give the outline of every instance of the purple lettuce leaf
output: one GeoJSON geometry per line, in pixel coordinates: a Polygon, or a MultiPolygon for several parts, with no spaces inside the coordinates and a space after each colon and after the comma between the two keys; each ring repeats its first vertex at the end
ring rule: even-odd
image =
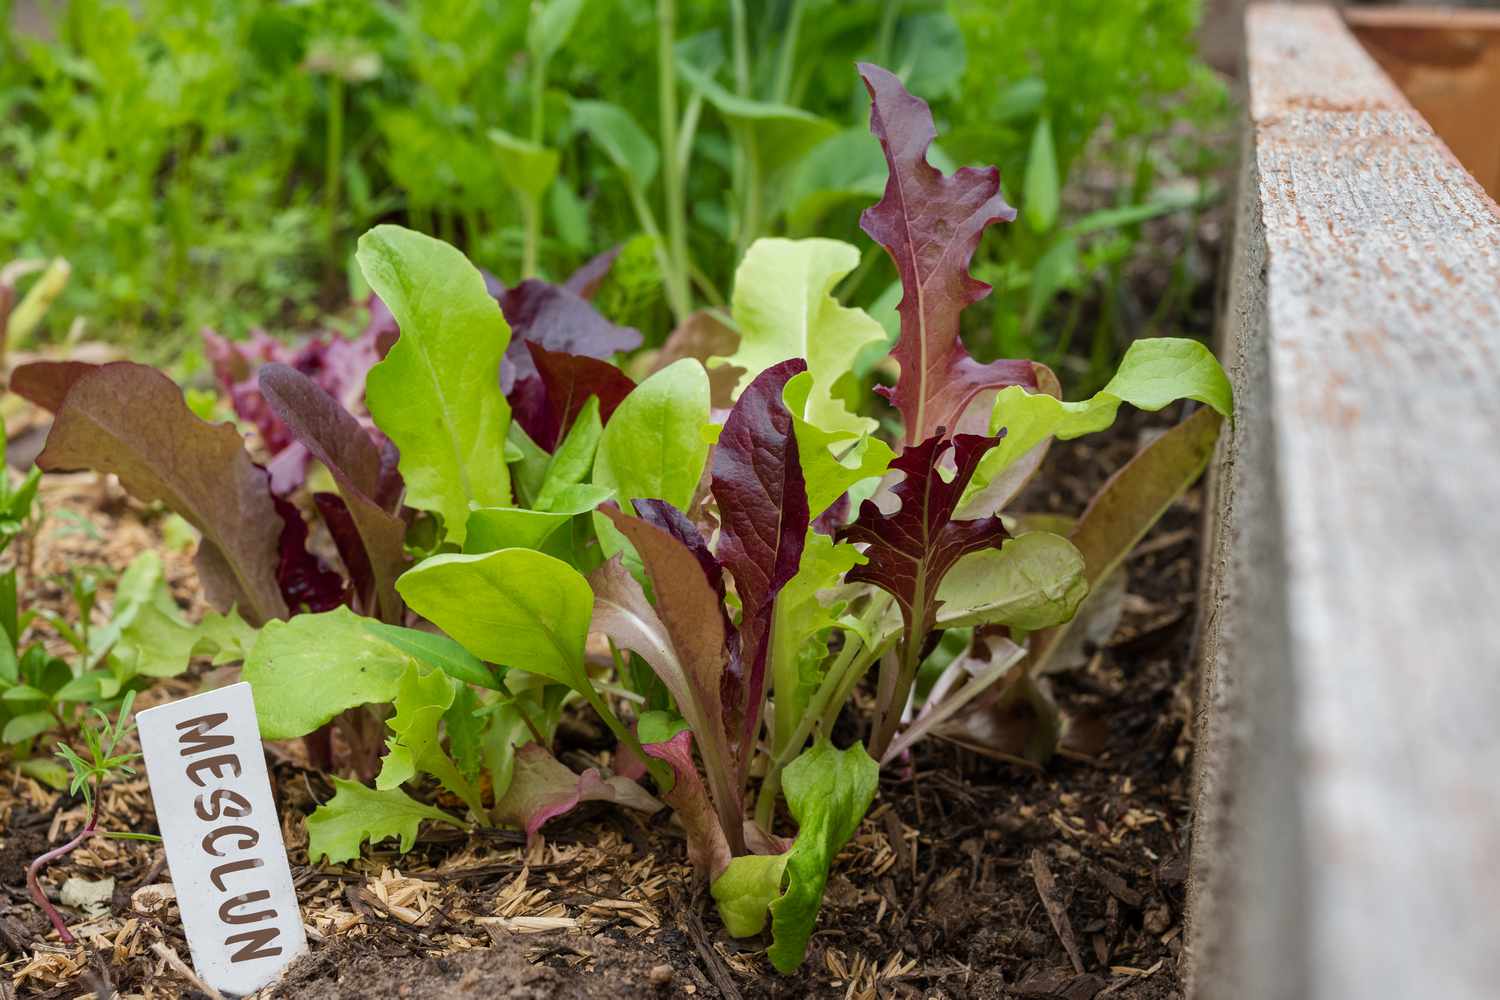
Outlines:
{"type": "Polygon", "coordinates": [[[371,297],[371,320],[360,336],[351,339],[332,332],[314,335],[297,346],[285,345],[257,329],[246,342],[232,342],[209,330],[203,330],[204,350],[221,390],[227,395],[237,416],[255,427],[270,458],[272,489],[283,496],[303,485],[310,455],[265,399],[256,375],[263,365],[274,363],[286,365],[308,377],[347,410],[359,417],[371,436],[380,436],[366,415],[363,401],[366,377],[371,367],[383,358],[398,334],[389,311],[375,296],[371,297]]]}
{"type": "Polygon", "coordinates": [[[279,539],[280,553],[277,571],[277,582],[290,613],[320,613],[348,603],[350,593],[344,578],[307,549],[309,529],[299,510],[289,500],[272,495],[276,512],[282,523],[279,539]]]}
{"type": "Polygon", "coordinates": [[[604,778],[596,768],[590,768],[579,774],[573,772],[539,744],[527,743],[516,751],[513,776],[508,789],[495,806],[495,816],[498,822],[523,827],[530,842],[535,842],[543,825],[550,820],[569,812],[584,801],[606,801],[652,814],[663,808],[663,804],[630,779],[619,776],[604,778]]]}
{"type": "Polygon", "coordinates": [[[605,360],[638,347],[643,339],[639,331],[611,323],[590,302],[567,288],[536,279],[529,279],[497,296],[501,309],[513,333],[501,367],[501,387],[508,397],[520,382],[539,376],[535,364],[525,344],[535,343],[551,351],[605,360]]]}
{"type": "Polygon", "coordinates": [[[618,244],[613,247],[601,252],[586,262],[567,278],[563,285],[564,288],[586,300],[592,299],[612,269],[623,248],[623,244],[618,244]]]}
{"type": "Polygon", "coordinates": [[[990,286],[972,277],[968,265],[985,229],[994,222],[1014,220],[1015,212],[1001,197],[998,169],[961,168],[949,178],[927,161],[927,152],[937,133],[927,103],[907,92],[896,75],[867,62],[858,67],[872,100],[871,130],[881,143],[890,173],[882,200],[862,213],[861,228],[886,249],[900,274],[904,295],[899,305],[900,335],[892,354],[901,369],[894,391],[885,393],[902,414],[907,444],[921,443],[943,427],[952,430],[979,393],[1011,385],[1036,386],[1030,361],[1004,360],[982,364],[971,358],[960,338],[960,315],[965,308],[990,293],[990,286]]]}
{"type": "Polygon", "coordinates": [[[807,368],[803,359],[791,359],[766,369],[747,386],[727,418],[712,460],[712,491],[719,510],[721,529],[718,556],[733,576],[743,610],[740,629],[740,662],[744,665],[738,676],[725,675],[733,685],[727,704],[739,710],[741,763],[747,762],[757,734],[764,695],[769,632],[777,593],[797,573],[810,521],[808,499],[791,416],[782,399],[786,382],[807,368]]]}
{"type": "MultiPolygon", "coordinates": [[[[263,398],[276,418],[333,475],[362,545],[363,558],[344,558],[357,594],[368,597],[364,582],[355,572],[356,566],[371,573],[375,608],[362,604],[362,610],[395,625],[401,622],[405,608],[395,590],[395,581],[407,564],[404,547],[405,525],[389,495],[399,492],[399,474],[388,467],[388,449],[377,443],[359,421],[310,377],[286,365],[271,362],[260,369],[258,380],[263,398]]],[[[334,536],[343,556],[347,540],[334,536]]]]}
{"type": "Polygon", "coordinates": [[[317,492],[312,495],[314,504],[333,541],[348,578],[354,609],[373,618],[379,606],[376,590],[375,574],[370,564],[365,545],[348,506],[338,493],[317,492]]]}
{"type": "Polygon", "coordinates": [[[589,397],[598,397],[601,422],[607,423],[616,408],[635,387],[635,383],[611,363],[591,357],[549,350],[534,342],[525,342],[537,375],[517,383],[510,396],[513,415],[530,437],[544,450],[553,451],[565,436],[589,397]]]}

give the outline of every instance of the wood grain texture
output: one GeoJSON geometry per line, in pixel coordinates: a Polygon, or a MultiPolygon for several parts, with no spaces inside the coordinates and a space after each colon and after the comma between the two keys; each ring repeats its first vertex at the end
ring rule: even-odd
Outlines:
{"type": "Polygon", "coordinates": [[[1221,520],[1209,546],[1214,576],[1206,590],[1190,975],[1190,995],[1207,1000],[1490,998],[1500,992],[1500,584],[1500,212],[1329,8],[1258,5],[1247,18],[1249,106],[1242,198],[1222,334],[1237,393],[1236,430],[1214,479],[1221,520]]]}

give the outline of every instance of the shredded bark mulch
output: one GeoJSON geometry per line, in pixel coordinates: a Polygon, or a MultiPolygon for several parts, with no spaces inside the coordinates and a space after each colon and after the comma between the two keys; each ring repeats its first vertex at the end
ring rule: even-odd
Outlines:
{"type": "MultiPolygon", "coordinates": [[[[312,952],[260,996],[306,999],[403,997],[718,998],[881,997],[1169,1000],[1179,998],[1189,823],[1188,778],[1194,686],[1191,659],[1200,493],[1179,502],[1131,559],[1122,621],[1108,642],[1086,651],[1087,666],[1056,678],[1055,695],[1089,738],[1042,769],[987,757],[934,740],[918,746],[909,769],[888,768],[874,809],[836,864],[806,963],[793,977],[776,975],[764,956],[765,940],[736,941],[725,935],[707,893],[693,886],[681,836],[666,815],[646,818],[593,803],[545,828],[545,843],[529,853],[519,833],[428,830],[408,856],[377,848],[351,866],[308,866],[303,817],[333,790],[292,745],[267,748],[312,952]]],[[[82,806],[4,768],[0,802],[0,997],[199,997],[160,845],[95,838],[45,874],[43,883],[55,894],[68,878],[114,879],[113,896],[97,916],[64,909],[81,944],[63,947],[24,889],[24,865],[83,824],[82,806]]],[[[30,559],[60,567],[93,560],[120,569],[141,546],[159,544],[161,519],[92,477],[68,477],[49,487],[52,509],[74,509],[99,530],[44,534],[30,559]]],[[[1078,513],[1085,498],[1149,436],[1179,414],[1130,416],[1110,435],[1056,446],[1052,466],[1069,470],[1029,489],[1030,507],[1078,513]]],[[[144,778],[110,785],[103,798],[108,828],[156,831],[144,778]]],[[[590,719],[579,715],[565,727],[564,760],[596,762],[606,742],[590,719]]],[[[233,674],[202,673],[156,686],[141,707],[231,679],[233,674]]],[[[175,592],[187,608],[195,589],[186,555],[169,560],[175,592]]],[[[60,607],[64,591],[49,583],[28,598],[60,607]]],[[[843,723],[854,736],[860,721],[851,713],[843,723]]]]}

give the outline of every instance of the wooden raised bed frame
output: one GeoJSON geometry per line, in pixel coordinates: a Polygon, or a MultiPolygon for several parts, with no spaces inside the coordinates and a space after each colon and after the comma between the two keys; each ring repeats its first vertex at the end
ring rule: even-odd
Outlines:
{"type": "Polygon", "coordinates": [[[1495,189],[1500,172],[1500,16],[1401,11],[1349,16],[1313,6],[1257,6],[1247,14],[1247,119],[1236,227],[1221,324],[1222,352],[1236,387],[1236,425],[1216,464],[1199,655],[1202,667],[1188,974],[1188,995],[1196,1000],[1467,1000],[1500,996],[1500,211],[1460,160],[1495,189]]]}

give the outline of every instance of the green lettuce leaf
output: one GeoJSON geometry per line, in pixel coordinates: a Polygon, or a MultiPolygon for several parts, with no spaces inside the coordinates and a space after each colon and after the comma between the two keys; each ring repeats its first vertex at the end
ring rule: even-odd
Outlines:
{"type": "Polygon", "coordinates": [[[548,462],[547,469],[534,505],[539,510],[552,511],[566,508],[558,506],[560,500],[565,500],[589,475],[594,463],[603,428],[598,396],[591,396],[584,404],[568,431],[548,462]]]}
{"type": "Polygon", "coordinates": [[[412,656],[367,627],[370,621],[343,607],[325,613],[297,615],[288,620],[268,622],[245,662],[241,678],[250,683],[262,736],[266,739],[291,739],[311,733],[346,709],[362,705],[388,703],[396,696],[403,675],[412,662],[412,656]]]}
{"type": "Polygon", "coordinates": [[[940,628],[986,625],[1005,625],[1029,631],[1045,628],[1070,620],[1089,590],[1083,555],[1066,539],[1050,532],[1034,531],[1006,540],[1000,549],[986,549],[963,556],[948,572],[938,590],[939,608],[936,625],[940,628]]]}
{"type": "Polygon", "coordinates": [[[210,655],[216,665],[243,659],[257,640],[257,632],[232,608],[226,615],[208,611],[197,625],[185,622],[169,590],[159,555],[147,550],[136,557],[119,580],[113,616],[107,625],[90,633],[90,663],[94,663],[107,653],[107,662],[116,680],[123,682],[135,676],[166,677],[182,673],[195,655],[210,655]]]}
{"type": "Polygon", "coordinates": [[[959,514],[965,517],[981,516],[995,511],[974,509],[968,501],[1035,446],[1051,437],[1066,440],[1106,429],[1113,423],[1120,405],[1126,402],[1142,410],[1155,411],[1184,398],[1204,403],[1226,418],[1232,414],[1232,395],[1228,379],[1212,352],[1198,341],[1179,338],[1149,338],[1132,342],[1113,379],[1091,399],[1067,403],[1043,392],[1029,392],[1019,385],[1002,389],[996,397],[989,432],[1007,431],[997,446],[986,453],[968,487],[959,514]]]}
{"type": "Polygon", "coordinates": [[[777,751],[784,749],[796,731],[819,680],[817,673],[828,643],[812,641],[825,631],[838,625],[845,603],[839,600],[821,601],[819,593],[838,586],[848,570],[866,560],[851,543],[836,543],[826,535],[809,530],[798,570],[776,598],[771,638],[770,662],[775,702],[773,748],[777,751]]]}
{"type": "Polygon", "coordinates": [[[766,899],[772,921],[773,943],[767,954],[776,968],[786,974],[796,969],[803,961],[834,857],[853,835],[872,802],[878,787],[878,766],[859,743],[841,752],[825,742],[807,750],[784,769],[783,786],[790,811],[799,824],[799,833],[790,851],[776,858],[750,856],[733,859],[725,873],[713,883],[712,892],[727,927],[737,936],[756,933],[764,926],[763,912],[757,908],[766,899]]]}
{"type": "MultiPolygon", "coordinates": [[[[703,474],[710,448],[709,436],[710,392],[708,374],[699,361],[683,358],[646,379],[620,403],[602,433],[595,458],[592,483],[611,490],[622,508],[638,499],[662,499],[680,510],[688,510],[703,474]]],[[[624,541],[606,517],[596,513],[593,520],[606,557],[622,549],[624,541]]]]}
{"type": "Polygon", "coordinates": [[[401,227],[382,225],[360,238],[356,257],[366,279],[395,317],[402,333],[385,359],[368,372],[366,400],[376,424],[398,446],[408,505],[441,514],[450,540],[462,544],[470,505],[507,506],[511,501],[510,480],[504,454],[511,411],[499,385],[499,364],[510,339],[510,330],[480,273],[455,247],[401,227]]]}
{"type": "Polygon", "coordinates": [[[444,630],[479,659],[524,669],[581,691],[591,688],[583,666],[583,651],[592,608],[592,594],[585,579],[565,563],[536,550],[513,548],[480,554],[444,554],[429,558],[399,578],[398,589],[409,606],[444,630]]]}
{"type": "Polygon", "coordinates": [[[309,859],[315,861],[322,856],[335,865],[358,858],[363,841],[377,842],[392,837],[399,837],[399,850],[404,854],[413,847],[420,823],[424,820],[443,822],[462,828],[464,824],[450,814],[416,801],[398,789],[374,790],[360,783],[336,777],[331,778],[337,791],[334,797],[307,817],[309,859]]]}
{"type": "Polygon", "coordinates": [[[884,475],[895,455],[891,448],[880,438],[851,431],[827,431],[800,416],[807,408],[807,399],[813,387],[811,372],[802,372],[789,379],[783,390],[783,400],[791,414],[808,500],[810,516],[816,518],[857,483],[884,475]]]}
{"type": "Polygon", "coordinates": [[[410,608],[434,623],[480,659],[523,670],[568,687],[582,695],[623,742],[635,744],[635,736],[622,725],[592,685],[585,668],[584,651],[593,608],[593,594],[586,579],[564,561],[532,549],[511,548],[483,554],[442,554],[426,560],[399,578],[396,588],[410,608]]]}
{"type": "Polygon", "coordinates": [[[841,305],[831,292],[840,280],[859,264],[859,252],[854,246],[835,240],[766,238],[753,242],[736,272],[732,308],[740,336],[738,351],[721,361],[747,370],[739,385],[747,385],[764,370],[790,358],[805,358],[810,381],[802,406],[791,411],[824,432],[870,433],[879,426],[873,419],[853,415],[834,393],[835,382],[848,374],[856,358],[869,344],[886,342],[883,327],[862,310],[841,305]]]}
{"type": "Polygon", "coordinates": [[[447,789],[460,797],[476,815],[483,815],[483,808],[477,788],[461,774],[442,746],[439,726],[448,710],[453,705],[459,685],[440,670],[432,670],[424,674],[414,662],[403,674],[393,701],[396,712],[387,722],[394,735],[388,741],[388,751],[376,780],[377,790],[395,789],[421,771],[433,776],[447,789]]]}
{"type": "Polygon", "coordinates": [[[367,630],[421,662],[442,670],[455,680],[495,690],[502,690],[501,681],[485,664],[452,639],[442,634],[388,624],[372,619],[365,619],[363,623],[367,630]]]}
{"type": "MultiPolygon", "coordinates": [[[[1168,509],[1202,473],[1213,454],[1224,420],[1216,409],[1202,409],[1157,438],[1106,482],[1074,527],[1070,539],[1084,561],[1087,585],[1098,589],[1121,565],[1129,554],[1168,509]]],[[[1033,635],[1027,670],[1042,673],[1074,624],[1071,618],[1033,635]]]]}

